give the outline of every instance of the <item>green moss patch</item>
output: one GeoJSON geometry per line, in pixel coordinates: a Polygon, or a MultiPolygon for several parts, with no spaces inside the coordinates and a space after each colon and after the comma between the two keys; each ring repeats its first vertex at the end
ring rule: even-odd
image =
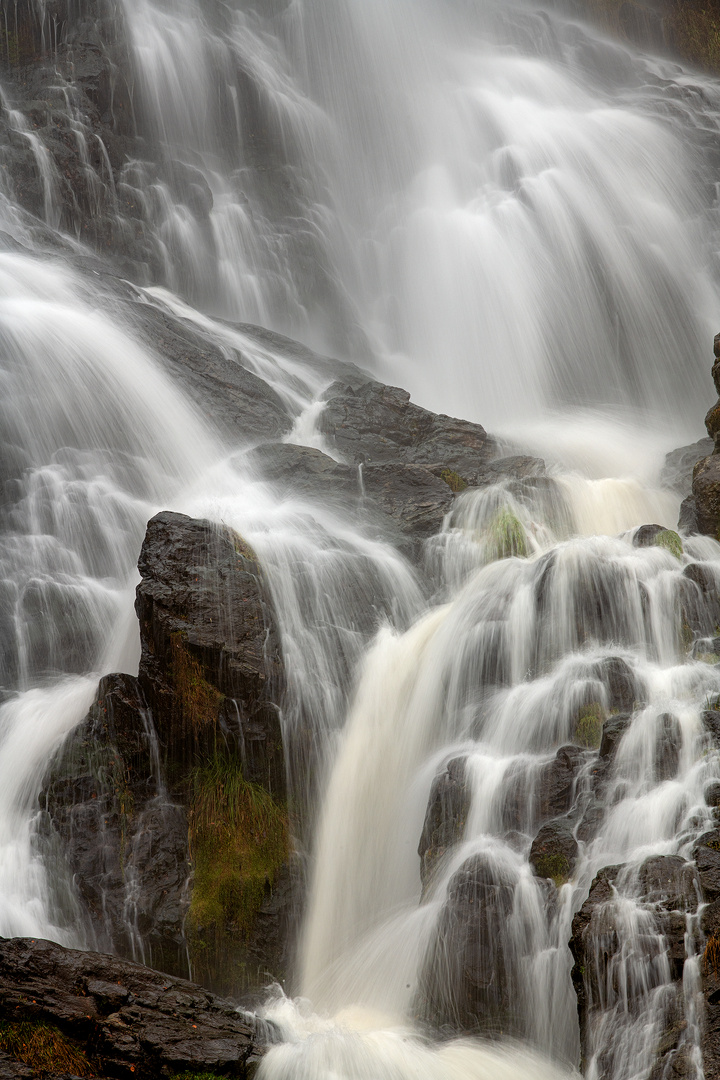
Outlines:
{"type": "Polygon", "coordinates": [[[189,652],[182,632],[171,634],[171,665],[172,683],[180,703],[183,721],[195,729],[215,727],[220,707],[224,700],[224,695],[207,681],[200,664],[189,652]]]}
{"type": "Polygon", "coordinates": [[[516,515],[506,508],[497,513],[488,526],[487,535],[488,553],[493,561],[515,556],[527,558],[528,552],[527,538],[524,527],[516,515]]]}
{"type": "Polygon", "coordinates": [[[0,1022],[0,1049],[32,1068],[40,1076],[50,1073],[65,1073],[80,1077],[93,1077],[97,1073],[82,1050],[56,1027],[48,1024],[21,1021],[19,1022],[0,1022]]]}
{"type": "Polygon", "coordinates": [[[653,541],[653,545],[661,547],[668,551],[678,559],[681,559],[683,554],[683,548],[680,536],[672,530],[663,530],[656,535],[653,541]]]}
{"type": "Polygon", "coordinates": [[[465,490],[468,486],[467,482],[456,471],[446,468],[441,470],[440,475],[441,479],[447,484],[454,493],[459,493],[465,490]]]}
{"type": "Polygon", "coordinates": [[[552,879],[558,889],[569,880],[571,875],[571,866],[568,858],[560,853],[549,853],[536,858],[535,867],[537,873],[540,877],[552,879]]]}
{"type": "Polygon", "coordinates": [[[194,884],[189,916],[189,930],[230,930],[244,939],[251,930],[258,911],[288,855],[288,813],[264,788],[245,780],[240,762],[225,754],[216,754],[210,762],[193,772],[191,782],[189,820],[190,850],[194,865],[194,884]]]}
{"type": "Polygon", "coordinates": [[[581,707],[578,712],[578,716],[573,735],[573,739],[576,744],[591,749],[597,749],[600,745],[602,733],[602,728],[605,717],[604,710],[599,702],[591,702],[581,707]]]}

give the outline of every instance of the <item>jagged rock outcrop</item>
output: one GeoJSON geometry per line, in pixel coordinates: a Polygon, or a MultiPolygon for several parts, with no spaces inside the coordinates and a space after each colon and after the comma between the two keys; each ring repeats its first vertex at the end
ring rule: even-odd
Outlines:
{"type": "Polygon", "coordinates": [[[140,678],[120,674],[104,677],[86,720],[71,734],[47,776],[40,802],[44,809],[41,837],[48,857],[69,874],[89,939],[124,956],[140,956],[164,970],[184,976],[190,969],[221,992],[253,992],[270,975],[282,980],[287,968],[298,878],[290,856],[280,715],[284,678],[276,630],[255,557],[239,537],[227,530],[177,514],[163,512],[150,521],[139,563],[143,578],[136,592],[141,639],[140,678]]]}
{"type": "Polygon", "coordinates": [[[267,1045],[278,1038],[273,1028],[250,1014],[239,1012],[235,1003],[217,997],[192,982],[174,978],[148,968],[99,953],[71,950],[44,940],[0,939],[0,1017],[7,1025],[25,1024],[26,1042],[33,1026],[48,1025],[92,1067],[92,1075],[147,1080],[189,1072],[249,1078],[267,1045]]]}
{"type": "Polygon", "coordinates": [[[284,793],[284,762],[279,712],[285,683],[277,633],[255,556],[238,536],[207,521],[199,521],[180,514],[163,511],[149,522],[139,561],[142,582],[137,586],[136,609],[140,625],[141,653],[139,680],[158,732],[161,758],[171,785],[199,759],[228,744],[241,756],[247,780],[260,782],[270,793],[284,793]]]}
{"type": "Polygon", "coordinates": [[[456,472],[465,484],[477,483],[485,466],[497,454],[496,445],[480,425],[436,414],[411,403],[409,393],[402,389],[373,382],[355,388],[336,383],[326,392],[327,404],[320,417],[319,427],[331,445],[349,460],[357,464],[388,464],[398,462],[456,472]]]}

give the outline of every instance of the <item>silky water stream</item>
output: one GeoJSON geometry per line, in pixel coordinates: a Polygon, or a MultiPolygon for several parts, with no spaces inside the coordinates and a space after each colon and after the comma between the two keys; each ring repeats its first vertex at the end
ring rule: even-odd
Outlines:
{"type": "MultiPolygon", "coordinates": [[[[701,712],[720,690],[720,674],[709,660],[719,622],[720,545],[710,538],[683,537],[683,552],[633,545],[633,529],[644,523],[675,524],[679,499],[656,485],[663,452],[697,435],[709,390],[705,359],[718,311],[712,255],[716,224],[708,150],[720,133],[720,89],[715,82],[605,40],[578,23],[524,4],[296,0],[290,4],[124,1],[117,7],[135,72],[136,110],[152,160],[129,160],[117,185],[139,205],[160,269],[136,296],[190,322],[275,389],[295,424],[289,439],[327,449],[314,426],[328,379],[296,356],[218,318],[256,321],[371,365],[378,377],[407,386],[422,404],[473,419],[549,461],[549,479],[502,483],[460,495],[442,533],[426,543],[419,567],[341,508],[281,493],[252,470],[240,439],[231,453],[162,371],[116,291],[100,274],[74,268],[82,249],[73,238],[49,239],[58,220],[56,178],[41,141],[14,106],[3,104],[13,136],[31,144],[42,186],[46,228],[31,224],[3,192],[0,309],[4,495],[1,512],[3,701],[0,705],[0,931],[92,945],[54,868],[42,863],[32,841],[37,795],[48,759],[91,702],[98,674],[137,664],[131,588],[145,522],[167,507],[232,525],[249,540],[264,565],[277,610],[290,686],[284,720],[291,786],[313,823],[310,893],[300,952],[297,998],[275,996],[266,1010],[286,1036],[260,1066],[264,1078],[543,1078],[571,1074],[581,1058],[569,942],[572,920],[602,867],[620,866],[594,932],[597,948],[584,977],[591,1007],[583,1066],[590,1080],[647,1078],[658,1040],[673,1016],[687,1077],[700,1080],[698,988],[702,942],[694,913],[688,911],[681,981],[671,967],[657,898],[647,887],[647,859],[688,854],[713,814],[705,796],[720,767],[701,725],[701,712]],[[542,779],[561,753],[575,763],[566,819],[578,848],[571,862],[536,876],[529,863],[530,844],[544,820],[542,779]],[[440,778],[461,791],[449,841],[433,844],[425,819],[440,778]],[[617,717],[614,753],[598,777],[598,724],[617,717]],[[311,757],[294,759],[294,734],[311,724],[311,757]],[[493,1036],[493,1042],[452,1039],[459,1029],[493,1036]]],[[[77,140],[90,129],[73,111],[77,140]]]]}

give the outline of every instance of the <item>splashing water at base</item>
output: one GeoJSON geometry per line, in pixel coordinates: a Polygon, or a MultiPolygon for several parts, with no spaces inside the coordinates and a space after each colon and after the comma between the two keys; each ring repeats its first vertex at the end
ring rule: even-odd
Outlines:
{"type": "Polygon", "coordinates": [[[412,1029],[392,1025],[391,1018],[359,1010],[348,1010],[329,1022],[303,1010],[296,1004],[285,999],[268,1008],[267,1014],[280,1028],[286,1041],[282,1045],[271,1048],[262,1061],[258,1075],[264,1080],[320,1080],[329,1076],[341,1077],[345,1080],[364,1080],[381,1077],[391,1080],[570,1080],[578,1074],[550,1063],[522,1048],[491,1046],[467,1039],[437,1046],[423,1040],[412,1029]]]}

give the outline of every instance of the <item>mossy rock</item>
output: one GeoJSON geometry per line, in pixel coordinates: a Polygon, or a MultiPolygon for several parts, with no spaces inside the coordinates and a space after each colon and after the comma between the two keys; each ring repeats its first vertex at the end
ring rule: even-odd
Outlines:
{"type": "Polygon", "coordinates": [[[441,469],[440,475],[441,479],[448,485],[453,493],[459,493],[467,489],[468,484],[458,472],[449,468],[441,469]]]}
{"type": "Polygon", "coordinates": [[[657,533],[653,541],[654,545],[663,548],[668,551],[679,560],[683,557],[683,546],[680,536],[673,530],[667,529],[657,533]]]}
{"type": "Polygon", "coordinates": [[[528,545],[526,532],[518,517],[505,507],[497,513],[488,526],[486,535],[487,543],[487,551],[491,561],[503,559],[515,556],[524,558],[528,556],[528,545]]]}
{"type": "Polygon", "coordinates": [[[582,706],[579,710],[573,736],[574,744],[590,749],[598,749],[601,741],[603,724],[605,719],[605,711],[599,702],[595,701],[582,706]]]}

